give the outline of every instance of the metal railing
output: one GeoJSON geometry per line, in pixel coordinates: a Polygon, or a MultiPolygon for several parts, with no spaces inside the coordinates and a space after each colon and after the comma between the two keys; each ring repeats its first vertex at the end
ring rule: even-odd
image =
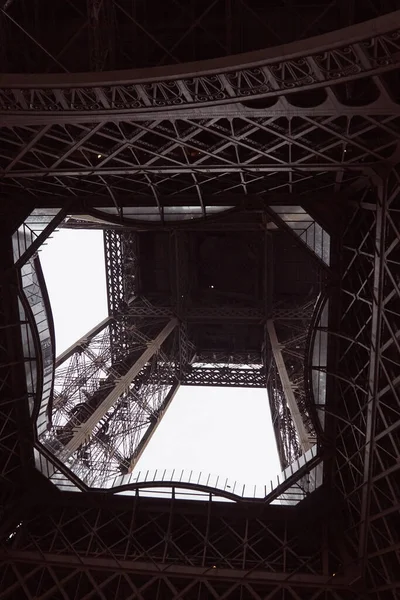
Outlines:
{"type": "Polygon", "coordinates": [[[231,478],[189,469],[171,469],[135,470],[130,474],[111,477],[105,484],[105,488],[115,493],[136,493],[137,489],[142,492],[146,491],[146,495],[151,494],[172,496],[172,490],[181,489],[194,491],[204,496],[211,494],[235,501],[244,500],[277,500],[281,496],[281,503],[293,504],[299,502],[321,484],[321,474],[318,468],[318,448],[315,444],[311,449],[301,456],[274,479],[265,484],[258,484],[254,485],[243,483],[231,478]],[[301,481],[303,471],[305,479],[301,481]]]}

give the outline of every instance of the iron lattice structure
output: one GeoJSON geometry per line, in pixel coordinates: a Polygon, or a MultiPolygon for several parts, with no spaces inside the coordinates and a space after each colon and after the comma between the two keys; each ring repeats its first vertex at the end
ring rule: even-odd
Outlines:
{"type": "Polygon", "coordinates": [[[108,0],[87,2],[85,8],[72,0],[61,5],[6,1],[0,10],[1,52],[0,113],[1,224],[0,377],[1,562],[0,598],[237,599],[396,599],[399,591],[399,354],[399,221],[400,201],[398,77],[400,16],[392,2],[268,3],[227,0],[182,6],[174,0],[168,15],[143,3],[108,0]],[[186,489],[203,492],[202,503],[179,500],[179,482],[170,481],[171,499],[144,498],[140,481],[133,497],[90,490],[93,476],[105,478],[103,464],[115,474],[127,461],[129,470],[179,384],[226,384],[268,386],[281,460],[285,467],[318,438],[318,453],[260,500],[243,499],[220,489],[236,503],[214,502],[216,488],[186,480],[186,489]],[[56,363],[50,306],[35,252],[61,222],[70,227],[102,227],[105,231],[110,319],[56,363]],[[324,461],[324,484],[310,494],[309,480],[320,462],[324,461]],[[297,489],[305,498],[295,506],[272,505],[297,489]],[[221,280],[223,304],[203,294],[221,280]],[[210,260],[218,251],[223,275],[210,260]],[[124,415],[129,414],[130,438],[124,431],[124,415]],[[109,72],[105,69],[137,67],[137,71],[109,72]],[[57,491],[52,483],[82,492],[57,491]],[[181,65],[183,60],[201,60],[197,65],[181,65]]]}
{"type": "MultiPolygon", "coordinates": [[[[292,236],[276,227],[269,232],[262,230],[262,220],[268,217],[263,207],[251,213],[258,230],[226,232],[204,230],[200,222],[190,234],[171,224],[167,232],[106,230],[104,234],[109,308],[110,316],[65,352],[57,359],[52,401],[46,425],[41,417],[38,429],[38,448],[53,454],[88,487],[123,487],[139,481],[134,468],[180,385],[268,388],[275,430],[283,469],[288,467],[317,442],[317,431],[306,389],[304,362],[316,298],[324,279],[319,259],[300,245],[293,245],[292,236]],[[295,270],[300,281],[296,284],[296,294],[290,298],[287,292],[289,273],[296,277],[295,270]],[[279,260],[279,267],[285,274],[283,278],[273,267],[273,252],[287,254],[279,260]],[[243,275],[238,279],[235,272],[239,266],[243,275]],[[219,254],[219,262],[213,265],[215,254],[219,254]],[[271,368],[275,377],[267,376],[271,368]],[[282,371],[289,382],[282,379],[282,371]]],[[[208,487],[212,478],[193,474],[179,476],[179,483],[196,481],[208,487]]],[[[225,481],[223,494],[245,494],[238,484],[225,481]]],[[[176,479],[177,475],[164,473],[161,480],[176,479]]],[[[214,485],[217,489],[223,483],[218,481],[214,485]]]]}

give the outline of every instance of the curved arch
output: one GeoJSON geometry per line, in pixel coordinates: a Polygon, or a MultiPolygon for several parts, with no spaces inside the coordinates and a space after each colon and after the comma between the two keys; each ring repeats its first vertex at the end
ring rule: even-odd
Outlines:
{"type": "MultiPolygon", "coordinates": [[[[307,397],[311,399],[310,405],[312,406],[313,414],[318,414],[317,404],[325,404],[326,387],[326,378],[328,374],[345,383],[354,389],[365,394],[365,390],[358,384],[348,378],[327,370],[327,364],[315,365],[313,359],[317,344],[322,345],[321,339],[317,341],[317,335],[326,337],[325,342],[326,354],[322,361],[327,363],[327,349],[329,341],[328,335],[336,335],[329,331],[327,325],[321,325],[321,322],[324,317],[324,310],[328,311],[330,295],[328,290],[319,296],[313,316],[309,332],[309,338],[307,344],[307,350],[305,358],[305,384],[307,397]],[[320,402],[316,397],[316,388],[318,390],[320,402]]],[[[323,435],[324,423],[323,414],[316,421],[319,433],[323,435]]],[[[348,339],[345,335],[335,334],[343,339],[348,339]]],[[[325,317],[327,321],[327,312],[325,317]]],[[[364,349],[364,345],[360,344],[364,349]]]]}
{"type": "MultiPolygon", "coordinates": [[[[203,485],[187,481],[178,482],[174,481],[167,481],[157,480],[155,481],[141,482],[136,484],[134,483],[113,487],[108,491],[113,494],[119,493],[125,491],[130,491],[146,489],[160,488],[189,490],[228,499],[235,502],[248,501],[253,499],[251,498],[238,495],[221,488],[203,485]]],[[[100,489],[102,493],[106,490],[100,489]]],[[[253,498],[256,500],[260,500],[260,498],[253,498]]]]}
{"type": "Polygon", "coordinates": [[[306,454],[301,456],[272,481],[262,485],[240,484],[232,480],[225,479],[225,484],[218,485],[221,478],[204,475],[204,482],[200,481],[202,473],[196,474],[192,480],[193,470],[187,477],[182,469],[179,479],[174,478],[175,468],[170,476],[165,477],[166,469],[161,479],[157,477],[158,469],[153,473],[146,472],[146,477],[140,481],[140,475],[131,474],[117,477],[105,487],[93,487],[85,482],[36,438],[35,447],[40,457],[36,467],[59,489],[72,488],[77,490],[110,495],[147,493],[153,495],[175,496],[177,489],[182,494],[188,493],[192,495],[224,498],[232,502],[241,503],[257,503],[268,504],[274,501],[289,505],[295,505],[321,485],[320,473],[324,456],[315,444],[306,454]],[[309,486],[297,485],[305,476],[309,477],[309,486]]]}
{"type": "Polygon", "coordinates": [[[40,291],[39,295],[36,290],[31,294],[37,299],[40,294],[40,299],[43,306],[43,310],[37,311],[33,311],[27,292],[26,292],[22,282],[18,291],[18,296],[25,314],[33,341],[36,364],[36,385],[34,389],[34,394],[33,405],[31,414],[32,422],[36,423],[40,417],[44,418],[48,415],[48,411],[51,403],[54,383],[55,361],[55,338],[53,318],[49,299],[39,259],[36,257],[31,260],[32,269],[37,279],[37,287],[40,291]],[[47,329],[50,345],[46,346],[45,357],[43,345],[44,340],[39,331],[39,322],[42,332],[47,329]],[[47,322],[43,330],[43,322],[47,322]],[[46,397],[43,396],[46,390],[46,397]],[[46,352],[49,347],[50,352],[46,352]]]}
{"type": "Polygon", "coordinates": [[[47,403],[47,408],[46,413],[49,420],[51,419],[55,373],[55,364],[56,358],[55,349],[56,347],[55,330],[53,315],[51,307],[51,304],[41,264],[39,258],[35,256],[34,260],[34,264],[38,280],[39,287],[41,291],[46,316],[50,339],[51,341],[52,357],[51,373],[52,371],[51,386],[49,392],[49,400],[47,403]]]}
{"type": "Polygon", "coordinates": [[[323,419],[321,419],[317,407],[317,401],[315,393],[315,387],[314,383],[315,377],[318,377],[316,367],[313,363],[313,359],[317,341],[317,336],[320,331],[320,324],[323,317],[324,310],[328,308],[329,298],[329,289],[319,295],[311,320],[305,355],[304,372],[304,377],[306,396],[309,400],[310,409],[314,418],[314,422],[318,436],[321,436],[324,428],[323,419]]]}
{"type": "MultiPolygon", "coordinates": [[[[261,501],[267,503],[285,493],[290,496],[291,493],[300,494],[295,484],[299,477],[311,472],[322,461],[322,455],[319,451],[318,446],[314,445],[311,449],[297,459],[268,485],[245,485],[228,478],[222,478],[204,474],[204,478],[201,482],[202,474],[191,471],[185,477],[185,469],[174,478],[175,470],[166,476],[166,470],[161,478],[157,477],[158,469],[153,473],[146,472],[144,479],[140,478],[141,472],[117,476],[106,488],[90,488],[100,492],[114,494],[129,491],[160,488],[189,490],[225,498],[235,502],[261,501]]],[[[308,492],[303,492],[304,497],[308,492]]]]}
{"type": "Polygon", "coordinates": [[[263,98],[319,88],[392,70],[400,64],[400,54],[397,50],[399,36],[400,10],[369,21],[323,35],[264,50],[200,62],[153,68],[103,73],[92,73],[28,75],[2,75],[0,87],[0,109],[6,112],[45,112],[49,114],[56,112],[135,112],[161,109],[166,107],[177,109],[190,105],[201,106],[242,101],[246,98],[263,98]]]}
{"type": "MultiPolygon", "coordinates": [[[[39,410],[40,399],[42,395],[43,383],[43,376],[41,377],[43,370],[43,364],[39,333],[35,322],[34,315],[27,298],[22,289],[19,289],[17,293],[19,301],[20,301],[29,332],[27,334],[29,347],[29,333],[33,339],[34,355],[29,357],[32,361],[35,360],[36,372],[36,380],[34,385],[33,383],[32,370],[30,373],[32,379],[33,397],[33,407],[31,415],[32,420],[35,421],[39,410]]],[[[26,375],[27,383],[27,387],[29,391],[28,375],[26,375]]]]}

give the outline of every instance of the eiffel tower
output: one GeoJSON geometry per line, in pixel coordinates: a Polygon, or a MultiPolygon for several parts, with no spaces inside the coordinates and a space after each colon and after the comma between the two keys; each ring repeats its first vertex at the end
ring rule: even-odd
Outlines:
{"type": "MultiPolygon", "coordinates": [[[[216,0],[190,4],[110,0],[28,3],[7,0],[0,9],[1,54],[0,103],[1,284],[0,305],[0,599],[33,600],[395,600],[400,595],[399,488],[400,448],[400,109],[399,105],[400,15],[395,2],[350,0],[308,4],[302,0],[262,3],[252,0],[216,0]],[[203,472],[175,470],[139,471],[138,462],[181,386],[212,386],[265,389],[282,471],[276,480],[253,486],[203,472]],[[52,310],[40,261],[40,248],[59,228],[103,229],[109,316],[57,356],[52,310]]],[[[261,473],[269,457],[256,457],[261,473]]]]}

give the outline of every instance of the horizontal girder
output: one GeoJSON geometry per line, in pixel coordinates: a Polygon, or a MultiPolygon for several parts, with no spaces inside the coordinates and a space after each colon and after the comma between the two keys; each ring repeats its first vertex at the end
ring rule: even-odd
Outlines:
{"type": "Polygon", "coordinates": [[[268,572],[264,570],[243,571],[238,569],[218,568],[214,571],[213,566],[201,567],[194,566],[168,565],[133,560],[117,560],[110,557],[74,557],[68,554],[50,553],[41,553],[33,551],[14,551],[0,552],[0,560],[7,562],[25,563],[46,566],[64,566],[68,564],[71,568],[75,567],[98,570],[115,573],[127,573],[135,575],[157,576],[161,578],[166,575],[172,579],[177,578],[191,579],[197,582],[206,581],[212,576],[212,580],[240,584],[244,579],[251,584],[273,584],[283,589],[292,588],[317,589],[341,592],[349,589],[348,580],[342,576],[334,578],[330,575],[312,574],[308,575],[295,573],[289,577],[285,572],[268,572]]]}
{"type": "Polygon", "coordinates": [[[369,177],[369,168],[382,163],[396,163],[400,139],[400,118],[393,116],[366,116],[356,118],[335,116],[327,117],[305,116],[294,119],[269,117],[257,118],[245,117],[231,121],[225,118],[153,121],[146,124],[131,119],[117,124],[111,122],[70,126],[47,125],[0,129],[2,192],[10,196],[20,195],[23,190],[41,203],[64,203],[74,197],[96,209],[95,198],[99,198],[99,208],[104,206],[108,197],[108,206],[118,208],[140,203],[142,197],[146,207],[151,197],[154,206],[170,205],[176,200],[178,207],[189,196],[206,211],[208,204],[219,207],[219,199],[228,193],[233,206],[245,204],[247,195],[252,206],[257,196],[284,194],[286,203],[288,194],[322,193],[332,195],[363,178],[369,177]]]}
{"type": "Polygon", "coordinates": [[[225,59],[218,59],[176,68],[172,67],[142,71],[121,71],[102,74],[14,75],[3,75],[0,91],[0,108],[8,113],[16,112],[66,111],[70,113],[77,111],[136,111],[169,107],[176,109],[193,104],[200,106],[231,103],[251,99],[262,99],[318,89],[390,72],[398,67],[397,31],[399,24],[399,13],[393,13],[349,28],[286,46],[225,59]]]}

